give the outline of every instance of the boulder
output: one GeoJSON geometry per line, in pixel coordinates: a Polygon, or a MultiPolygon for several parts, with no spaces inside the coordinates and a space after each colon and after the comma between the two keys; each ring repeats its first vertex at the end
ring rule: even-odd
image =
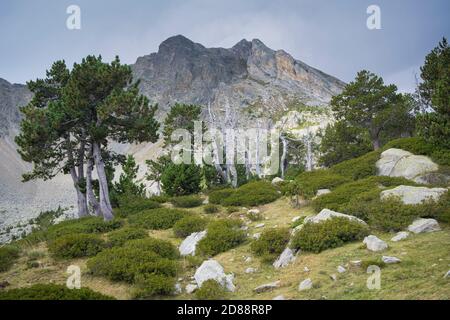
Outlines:
{"type": "Polygon", "coordinates": [[[406,239],[409,235],[409,232],[401,231],[402,232],[398,232],[392,239],[391,237],[391,241],[396,242],[406,239]]]}
{"type": "Polygon", "coordinates": [[[275,177],[272,181],[271,183],[274,185],[278,184],[282,182],[284,182],[284,181],[283,179],[279,177],[275,177]]]}
{"type": "Polygon", "coordinates": [[[195,253],[196,247],[199,241],[203,239],[206,236],[207,232],[205,229],[205,231],[199,232],[194,233],[187,237],[181,244],[179,248],[179,253],[180,251],[181,256],[194,255],[195,255],[195,253]]]}
{"type": "Polygon", "coordinates": [[[180,283],[176,283],[175,286],[174,294],[175,293],[177,295],[182,293],[182,287],[180,283]]]}
{"type": "Polygon", "coordinates": [[[198,289],[198,285],[194,284],[188,284],[185,289],[185,290],[187,294],[191,294],[197,290],[198,289]]]}
{"type": "Polygon", "coordinates": [[[317,189],[316,197],[317,197],[327,194],[331,193],[331,190],[329,189],[319,189],[318,191],[317,189]]]}
{"type": "Polygon", "coordinates": [[[450,175],[437,172],[432,172],[421,175],[420,175],[414,178],[414,181],[420,184],[442,185],[449,185],[450,183],[450,175]]]}
{"type": "Polygon", "coordinates": [[[210,259],[211,260],[204,261],[200,267],[196,271],[194,275],[195,281],[200,288],[204,282],[211,279],[215,280],[219,283],[229,291],[233,292],[235,291],[235,287],[233,283],[234,275],[232,274],[226,275],[223,268],[216,260],[210,259]]]}
{"type": "Polygon", "coordinates": [[[289,248],[286,248],[280,255],[277,259],[273,264],[273,266],[277,269],[285,267],[295,260],[295,251],[289,248]]]}
{"type": "Polygon", "coordinates": [[[436,188],[418,187],[401,185],[397,187],[392,189],[382,191],[379,197],[383,200],[392,197],[397,197],[405,204],[413,204],[411,205],[420,204],[429,199],[436,201],[444,194],[449,190],[442,188],[436,188]]]}
{"type": "Polygon", "coordinates": [[[382,261],[387,264],[393,264],[401,262],[401,260],[400,259],[396,257],[386,256],[382,256],[382,261]]]}
{"type": "Polygon", "coordinates": [[[426,156],[419,155],[415,155],[407,151],[400,149],[391,148],[385,151],[381,154],[380,158],[376,163],[377,170],[379,175],[394,177],[403,177],[412,180],[427,173],[433,172],[438,170],[439,166],[426,156]]]}
{"type": "Polygon", "coordinates": [[[377,237],[373,235],[368,235],[370,236],[365,237],[363,241],[364,244],[366,244],[367,249],[371,251],[375,251],[375,252],[384,250],[388,248],[388,247],[387,243],[377,237]]]}
{"type": "Polygon", "coordinates": [[[435,219],[425,219],[421,218],[414,221],[408,228],[409,231],[417,234],[418,233],[424,233],[437,231],[441,230],[441,229],[438,223],[435,219]]]}
{"type": "Polygon", "coordinates": [[[299,290],[300,291],[308,290],[312,288],[313,284],[310,278],[303,280],[299,285],[298,291],[299,290]]]}
{"type": "Polygon", "coordinates": [[[311,222],[314,223],[318,223],[322,221],[328,220],[335,217],[340,217],[355,221],[357,221],[363,224],[367,224],[364,221],[354,216],[344,214],[327,209],[323,209],[319,214],[311,216],[305,218],[304,222],[307,223],[311,222]]]}
{"type": "Polygon", "coordinates": [[[274,282],[265,284],[259,286],[254,289],[254,292],[259,293],[270,291],[272,290],[280,287],[280,281],[278,281],[274,282]]]}

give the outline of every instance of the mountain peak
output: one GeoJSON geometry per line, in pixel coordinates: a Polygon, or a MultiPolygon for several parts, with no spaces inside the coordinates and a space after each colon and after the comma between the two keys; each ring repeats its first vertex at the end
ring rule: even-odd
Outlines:
{"type": "Polygon", "coordinates": [[[177,35],[168,38],[161,43],[159,47],[159,51],[161,52],[176,51],[185,49],[204,48],[202,45],[193,42],[193,41],[182,35],[177,35]]]}

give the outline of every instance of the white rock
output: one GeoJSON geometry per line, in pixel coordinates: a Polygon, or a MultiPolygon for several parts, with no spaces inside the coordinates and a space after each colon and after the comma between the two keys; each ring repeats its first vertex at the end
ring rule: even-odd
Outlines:
{"type": "Polygon", "coordinates": [[[444,276],[444,278],[449,278],[450,276],[450,270],[448,271],[447,272],[444,276]]]}
{"type": "Polygon", "coordinates": [[[301,219],[301,216],[297,216],[293,218],[292,218],[291,222],[292,220],[292,223],[294,223],[300,219],[301,219]]]}
{"type": "Polygon", "coordinates": [[[304,272],[309,272],[310,270],[306,265],[304,268],[304,272]]]}
{"type": "Polygon", "coordinates": [[[260,212],[260,210],[255,208],[253,209],[248,210],[248,212],[246,213],[251,214],[259,214],[260,212]]]}
{"type": "Polygon", "coordinates": [[[440,167],[426,156],[418,155],[413,155],[412,153],[399,149],[392,148],[387,150],[382,153],[380,159],[377,161],[376,166],[378,171],[378,175],[381,175],[393,177],[402,177],[412,180],[417,177],[427,173],[437,171],[440,167]]]}
{"type": "Polygon", "coordinates": [[[176,283],[175,286],[175,294],[181,294],[182,292],[182,287],[180,283],[176,283]]]}
{"type": "Polygon", "coordinates": [[[342,266],[338,266],[337,269],[338,272],[341,273],[345,273],[346,271],[346,269],[342,266]]]}
{"type": "Polygon", "coordinates": [[[256,225],[255,228],[262,228],[266,225],[263,223],[256,225]]]}
{"type": "Polygon", "coordinates": [[[283,295],[279,295],[275,297],[271,300],[286,300],[284,296],[283,295]]]}
{"type": "Polygon", "coordinates": [[[329,189],[319,189],[318,191],[317,189],[316,197],[317,197],[327,194],[331,193],[331,190],[329,189]]]}
{"type": "Polygon", "coordinates": [[[195,255],[195,253],[196,247],[199,241],[203,239],[206,236],[207,232],[205,229],[205,231],[199,232],[194,233],[187,237],[181,244],[179,248],[180,254],[183,256],[191,255],[195,255]]]}
{"type": "Polygon", "coordinates": [[[186,293],[191,294],[197,290],[198,288],[199,287],[195,284],[188,284],[185,289],[186,293]]]}
{"type": "Polygon", "coordinates": [[[356,267],[360,267],[362,264],[362,260],[352,260],[354,261],[350,261],[350,265],[351,264],[356,267]]]}
{"type": "Polygon", "coordinates": [[[277,259],[273,264],[273,266],[277,269],[285,267],[291,263],[295,260],[295,252],[291,249],[290,248],[286,248],[280,255],[277,259]]]}
{"type": "Polygon", "coordinates": [[[401,231],[402,232],[398,232],[392,239],[391,237],[391,241],[396,242],[406,239],[409,235],[409,232],[401,231]]]}
{"type": "Polygon", "coordinates": [[[436,201],[445,193],[449,190],[442,188],[436,188],[418,187],[402,185],[392,189],[381,191],[380,198],[383,200],[387,199],[391,197],[397,197],[405,204],[410,204],[414,205],[416,204],[420,204],[428,199],[436,201]]]}
{"type": "Polygon", "coordinates": [[[299,285],[298,291],[299,290],[300,291],[308,290],[312,288],[313,284],[310,278],[303,280],[299,285]]]}
{"type": "Polygon", "coordinates": [[[284,182],[284,181],[283,179],[279,177],[275,177],[272,181],[271,183],[274,185],[278,184],[282,182],[284,182]]]}
{"type": "Polygon", "coordinates": [[[245,272],[245,273],[249,274],[254,273],[258,270],[257,269],[250,267],[246,269],[245,272]]]}
{"type": "Polygon", "coordinates": [[[435,219],[425,219],[421,218],[414,221],[408,228],[409,231],[417,234],[418,233],[425,233],[437,231],[441,230],[441,229],[438,223],[435,219]]]}
{"type": "Polygon", "coordinates": [[[253,238],[257,240],[258,239],[260,238],[261,234],[262,233],[255,233],[254,235],[253,233],[253,238]]]}
{"type": "Polygon", "coordinates": [[[267,292],[265,291],[270,291],[279,287],[280,287],[280,281],[277,281],[275,282],[264,284],[255,288],[254,290],[256,293],[267,292]]]}
{"type": "Polygon", "coordinates": [[[393,264],[401,262],[401,260],[400,259],[396,257],[386,256],[382,256],[382,261],[387,264],[393,264]]]}
{"type": "Polygon", "coordinates": [[[337,275],[335,274],[331,274],[330,277],[333,281],[337,281],[337,275]]]}
{"type": "Polygon", "coordinates": [[[246,263],[250,263],[252,260],[252,258],[250,257],[246,257],[244,261],[246,263]]]}
{"type": "Polygon", "coordinates": [[[315,223],[319,223],[319,222],[331,219],[335,217],[340,217],[355,221],[357,221],[363,224],[367,224],[364,221],[354,216],[344,214],[327,209],[323,209],[319,214],[311,216],[305,218],[305,223],[311,223],[309,222],[315,223]]]}
{"type": "Polygon", "coordinates": [[[368,235],[370,236],[365,237],[363,243],[366,244],[368,250],[373,251],[381,251],[387,249],[388,247],[387,243],[373,235],[368,235]]]}
{"type": "Polygon", "coordinates": [[[201,203],[204,205],[210,204],[209,203],[209,199],[208,198],[206,199],[201,203]]]}
{"type": "Polygon", "coordinates": [[[211,259],[210,260],[204,261],[200,267],[196,271],[194,275],[195,280],[198,286],[201,287],[203,283],[208,280],[213,279],[219,283],[229,291],[233,292],[235,291],[235,287],[233,283],[234,275],[232,274],[225,274],[223,267],[215,260],[211,259]]]}

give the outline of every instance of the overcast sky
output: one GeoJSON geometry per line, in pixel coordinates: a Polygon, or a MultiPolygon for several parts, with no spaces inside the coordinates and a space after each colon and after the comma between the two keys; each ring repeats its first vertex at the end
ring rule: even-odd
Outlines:
{"type": "Polygon", "coordinates": [[[100,54],[108,61],[118,54],[123,62],[134,63],[137,57],[157,51],[159,43],[171,36],[181,34],[208,47],[231,47],[240,40],[257,38],[273,49],[284,49],[295,58],[347,82],[352,80],[358,70],[367,69],[384,77],[386,82],[395,84],[403,91],[412,91],[415,81],[413,77],[423,63],[425,55],[436,45],[443,36],[448,37],[450,32],[450,0],[415,1],[411,0],[289,0],[282,1],[248,0],[130,0],[126,1],[106,0],[38,0],[0,0],[0,77],[12,82],[21,83],[45,75],[45,71],[55,60],[64,59],[70,64],[89,54],[100,54]],[[78,5],[81,9],[81,30],[69,30],[66,26],[66,10],[69,5],[78,5]],[[366,25],[367,7],[373,3],[381,8],[381,30],[369,30],[366,25]]]}

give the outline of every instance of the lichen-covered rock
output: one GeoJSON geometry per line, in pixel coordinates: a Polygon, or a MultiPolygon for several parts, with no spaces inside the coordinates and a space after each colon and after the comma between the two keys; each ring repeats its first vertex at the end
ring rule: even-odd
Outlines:
{"type": "Polygon", "coordinates": [[[421,218],[421,219],[414,220],[412,224],[407,227],[409,231],[417,234],[418,233],[425,233],[437,231],[441,230],[441,229],[438,223],[435,219],[425,219],[421,218]]]}
{"type": "Polygon", "coordinates": [[[233,283],[234,275],[232,274],[225,274],[223,267],[215,260],[211,259],[203,262],[201,266],[197,269],[194,275],[195,281],[200,288],[204,282],[208,280],[212,279],[216,281],[229,291],[233,292],[235,291],[235,287],[233,283]]]}
{"type": "Polygon", "coordinates": [[[396,197],[400,199],[404,204],[410,204],[414,205],[416,204],[420,204],[424,201],[429,200],[437,201],[444,194],[449,190],[442,188],[436,188],[418,187],[401,185],[397,187],[392,189],[382,191],[379,197],[383,200],[388,199],[392,197],[396,197]]]}
{"type": "Polygon", "coordinates": [[[344,214],[327,209],[323,209],[319,214],[311,216],[305,218],[304,222],[307,223],[318,223],[322,221],[328,220],[335,217],[340,217],[359,222],[363,224],[367,224],[364,221],[354,216],[344,214]]]}
{"type": "Polygon", "coordinates": [[[402,232],[398,232],[392,239],[391,237],[391,241],[396,242],[406,239],[409,235],[409,232],[401,231],[402,232]]]}

